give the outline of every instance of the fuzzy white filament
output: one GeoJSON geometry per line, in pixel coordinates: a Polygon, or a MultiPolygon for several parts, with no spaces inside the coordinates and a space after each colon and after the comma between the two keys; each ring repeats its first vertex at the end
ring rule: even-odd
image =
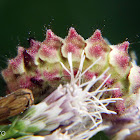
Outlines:
{"type": "MultiPolygon", "coordinates": [[[[96,129],[98,125],[102,123],[103,122],[102,118],[101,113],[114,114],[116,114],[116,112],[109,110],[105,107],[110,103],[114,103],[117,100],[123,100],[120,98],[115,98],[103,99],[101,98],[104,92],[116,90],[118,90],[118,88],[106,89],[101,89],[108,79],[110,78],[111,74],[109,74],[105,80],[102,83],[95,91],[89,92],[89,91],[95,83],[102,79],[105,75],[109,69],[108,67],[99,77],[93,76],[92,80],[89,81],[85,83],[81,83],[82,76],[91,68],[100,61],[101,58],[98,59],[83,72],[82,73],[82,69],[84,64],[85,57],[84,52],[83,50],[81,57],[80,65],[79,66],[79,70],[74,78],[74,75],[72,61],[72,53],[68,53],[68,60],[70,68],[70,70],[67,69],[61,61],[61,63],[62,67],[70,74],[71,78],[71,79],[70,83],[66,85],[67,93],[69,96],[73,96],[69,99],[71,99],[72,107],[80,114],[81,118],[86,117],[87,117],[92,121],[92,125],[90,126],[90,130],[96,129]],[[78,85],[77,83],[78,81],[78,85]]],[[[81,120],[80,119],[78,120],[66,128],[66,130],[70,130],[73,127],[81,123],[81,120]]]]}

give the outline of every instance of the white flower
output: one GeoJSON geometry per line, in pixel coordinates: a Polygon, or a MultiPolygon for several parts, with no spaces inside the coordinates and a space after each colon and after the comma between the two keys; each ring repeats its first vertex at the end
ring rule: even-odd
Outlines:
{"type": "Polygon", "coordinates": [[[60,123],[60,127],[62,124],[61,132],[65,133],[67,132],[70,136],[71,138],[80,137],[85,138],[89,138],[91,137],[102,129],[107,127],[103,126],[101,129],[97,128],[101,126],[97,126],[101,124],[102,124],[103,120],[101,114],[103,113],[112,114],[116,114],[115,112],[107,109],[106,107],[109,103],[113,103],[117,100],[122,100],[119,98],[110,98],[106,99],[102,98],[102,94],[107,91],[118,90],[117,88],[111,89],[102,89],[103,86],[111,75],[109,75],[99,87],[94,91],[88,92],[95,83],[103,78],[105,74],[109,69],[109,68],[104,71],[105,72],[98,77],[94,76],[92,80],[85,83],[82,83],[82,76],[102,58],[100,58],[83,72],[82,71],[83,66],[85,58],[84,51],[83,52],[81,56],[81,60],[79,68],[79,70],[75,77],[74,75],[72,61],[72,54],[68,52],[68,60],[70,68],[70,70],[67,69],[61,61],[62,68],[63,67],[70,75],[71,79],[70,83],[68,83],[65,85],[61,85],[48,97],[44,100],[47,104],[52,105],[58,106],[63,109],[63,110],[56,119],[58,120],[61,119],[60,123]],[[61,106],[60,104],[63,100],[63,104],[61,106]]]}

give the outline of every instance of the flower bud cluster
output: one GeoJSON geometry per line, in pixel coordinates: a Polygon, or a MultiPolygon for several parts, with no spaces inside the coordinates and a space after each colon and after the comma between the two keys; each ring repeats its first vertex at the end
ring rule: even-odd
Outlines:
{"type": "MultiPolygon", "coordinates": [[[[63,39],[55,35],[51,30],[47,30],[46,39],[42,42],[36,41],[32,39],[30,41],[30,47],[25,49],[24,47],[18,46],[18,55],[14,58],[8,61],[8,67],[2,71],[2,75],[7,84],[8,90],[9,93],[19,89],[24,88],[32,90],[36,101],[40,101],[44,97],[49,96],[42,101],[46,106],[44,111],[46,115],[51,116],[53,111],[56,112],[53,116],[46,120],[45,119],[45,124],[39,125],[44,129],[45,127],[47,131],[54,131],[53,135],[61,131],[63,135],[67,133],[72,139],[71,131],[75,133],[74,136],[82,135],[80,133],[84,133],[88,129],[89,133],[102,124],[104,118],[104,124],[110,123],[109,135],[113,135],[120,136],[121,132],[128,132],[135,135],[139,131],[140,119],[139,106],[140,98],[139,100],[140,92],[140,68],[134,61],[132,62],[128,53],[129,43],[128,41],[115,45],[110,45],[102,36],[100,30],[97,29],[91,37],[86,40],[76,32],[74,28],[70,28],[68,35],[65,39],[63,39]],[[76,127],[81,127],[80,132],[75,131],[76,127]],[[117,102],[106,107],[109,103],[117,101],[117,102]],[[60,127],[59,131],[55,131],[53,130],[60,127]],[[124,100],[116,100],[121,97],[124,100]],[[119,122],[123,121],[123,126],[119,122]],[[105,113],[102,118],[102,113],[105,113]]],[[[42,103],[31,107],[33,108],[42,105],[42,103]]],[[[40,118],[40,114],[37,118],[40,118]]]]}

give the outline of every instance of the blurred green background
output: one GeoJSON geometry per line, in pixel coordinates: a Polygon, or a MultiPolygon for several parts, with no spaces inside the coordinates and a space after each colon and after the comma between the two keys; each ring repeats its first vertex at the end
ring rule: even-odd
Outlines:
{"type": "MultiPolygon", "coordinates": [[[[101,30],[104,37],[108,38],[111,44],[115,44],[120,43],[126,40],[130,41],[130,50],[135,50],[139,60],[140,60],[139,53],[140,55],[140,36],[139,38],[140,32],[140,9],[139,11],[140,1],[138,0],[97,0],[50,0],[0,0],[0,66],[1,70],[7,66],[7,59],[16,56],[17,52],[17,46],[19,45],[27,47],[29,46],[27,39],[30,37],[33,37],[42,42],[45,37],[46,28],[51,28],[54,33],[64,38],[67,34],[68,30],[71,26],[75,27],[78,33],[82,35],[85,39],[91,36],[93,32],[97,28],[101,30]]],[[[4,95],[5,85],[1,76],[0,85],[0,95],[4,95]]],[[[100,133],[94,138],[101,140],[106,138],[100,133]]]]}

